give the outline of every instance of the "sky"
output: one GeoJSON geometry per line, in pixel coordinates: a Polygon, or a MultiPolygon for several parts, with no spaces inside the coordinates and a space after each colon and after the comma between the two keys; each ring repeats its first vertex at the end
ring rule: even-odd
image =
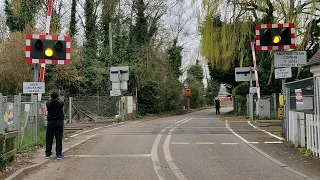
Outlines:
{"type": "MultiPolygon", "coordinates": [[[[180,25],[183,26],[183,30],[181,32],[178,37],[178,42],[183,48],[182,57],[183,55],[182,70],[184,71],[190,66],[195,64],[197,59],[198,59],[200,63],[204,69],[204,73],[205,77],[209,77],[208,73],[208,69],[206,63],[200,55],[199,51],[200,43],[200,37],[198,33],[197,24],[197,15],[195,11],[197,9],[191,3],[192,0],[179,0],[181,6],[177,6],[169,11],[164,16],[160,21],[165,27],[174,31],[174,27],[178,24],[182,24],[180,25]]],[[[43,12],[37,16],[40,20],[36,26],[40,28],[44,28],[45,24],[44,24],[46,16],[46,12],[43,12]]],[[[69,20],[62,20],[62,33],[67,32],[69,20]]],[[[83,32],[81,30],[77,36],[78,40],[82,41],[83,36],[83,32]]],[[[4,0],[0,0],[0,7],[3,7],[4,7],[4,0]]],[[[70,1],[71,0],[62,0],[65,2],[69,2],[64,5],[70,6],[70,1]]],[[[186,79],[186,73],[181,77],[181,81],[186,79]]],[[[82,8],[81,5],[78,5],[77,9],[81,11],[82,8]]],[[[203,81],[206,87],[207,83],[206,78],[203,81]]],[[[64,17],[70,17],[67,12],[64,17]]],[[[0,11],[2,15],[4,12],[3,8],[0,11]]],[[[171,33],[172,38],[176,34],[171,33]]],[[[126,0],[120,0],[124,2],[128,0],[126,0]]],[[[170,1],[177,1],[175,0],[167,0],[170,1]]],[[[65,7],[68,9],[70,9],[70,7],[65,7]]],[[[80,0],[80,2],[83,1],[85,0],[80,0]]],[[[78,25],[80,25],[80,20],[78,25]]],[[[156,2],[156,0],[153,1],[156,2]]]]}

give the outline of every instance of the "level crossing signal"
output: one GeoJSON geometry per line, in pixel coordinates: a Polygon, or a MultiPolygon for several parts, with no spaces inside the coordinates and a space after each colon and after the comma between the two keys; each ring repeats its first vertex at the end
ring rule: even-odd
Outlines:
{"type": "Polygon", "coordinates": [[[257,25],[256,28],[256,49],[259,50],[283,50],[294,49],[295,47],[295,27],[293,23],[288,23],[290,24],[265,24],[257,25]]]}

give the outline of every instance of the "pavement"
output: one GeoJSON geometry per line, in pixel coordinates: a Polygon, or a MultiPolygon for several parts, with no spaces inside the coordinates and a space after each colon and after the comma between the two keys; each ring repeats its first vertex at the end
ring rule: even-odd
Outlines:
{"type": "MultiPolygon", "coordinates": [[[[161,118],[149,121],[140,121],[111,125],[92,130],[70,137],[64,144],[65,159],[59,161],[54,159],[45,160],[41,149],[34,159],[38,159],[34,167],[11,176],[7,179],[44,180],[58,180],[62,179],[75,180],[85,180],[89,179],[100,180],[114,179],[133,180],[213,180],[223,180],[227,179],[234,180],[240,179],[283,180],[320,179],[320,172],[316,164],[300,164],[300,160],[290,158],[291,153],[282,147],[285,146],[281,138],[245,121],[220,121],[219,117],[215,115],[213,110],[205,110],[183,115],[161,118]]],[[[229,108],[221,108],[222,113],[233,110],[229,108]]]]}

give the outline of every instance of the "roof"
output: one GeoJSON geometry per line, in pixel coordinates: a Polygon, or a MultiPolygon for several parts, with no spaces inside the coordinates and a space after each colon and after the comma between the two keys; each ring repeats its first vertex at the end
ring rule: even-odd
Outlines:
{"type": "Polygon", "coordinates": [[[307,62],[307,65],[308,67],[313,66],[320,65],[320,50],[318,50],[314,56],[307,62]]]}

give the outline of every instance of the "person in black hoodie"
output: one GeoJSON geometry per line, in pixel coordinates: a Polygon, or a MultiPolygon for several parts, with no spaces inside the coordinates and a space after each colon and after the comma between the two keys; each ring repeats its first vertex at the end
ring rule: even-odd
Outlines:
{"type": "Polygon", "coordinates": [[[216,115],[219,115],[220,117],[220,99],[218,98],[217,97],[215,101],[216,115]]]}
{"type": "Polygon", "coordinates": [[[64,103],[63,101],[59,99],[59,93],[57,90],[53,90],[50,94],[51,99],[50,100],[46,102],[47,112],[47,120],[46,143],[46,151],[45,151],[47,160],[52,154],[52,149],[53,139],[55,136],[56,142],[56,155],[58,160],[62,159],[64,157],[62,153],[62,140],[63,132],[64,118],[64,114],[63,109],[64,103]]]}

